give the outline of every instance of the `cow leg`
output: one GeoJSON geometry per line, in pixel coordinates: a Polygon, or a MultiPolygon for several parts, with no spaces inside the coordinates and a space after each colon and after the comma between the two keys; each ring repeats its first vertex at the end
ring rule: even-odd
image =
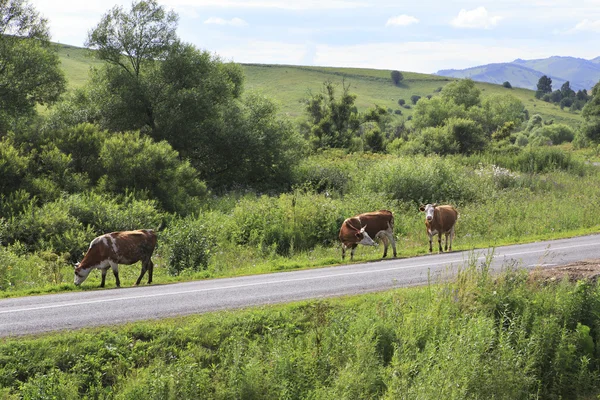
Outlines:
{"type": "Polygon", "coordinates": [[[344,260],[345,256],[346,249],[346,245],[344,244],[342,244],[342,260],[344,260]]]}
{"type": "Polygon", "coordinates": [[[433,235],[429,233],[428,232],[429,242],[429,252],[432,253],[432,243],[433,235]]]}
{"type": "Polygon", "coordinates": [[[454,233],[454,227],[452,227],[449,233],[449,250],[452,251],[452,244],[454,233]]]}
{"type": "Polygon", "coordinates": [[[150,284],[152,283],[153,273],[153,269],[154,265],[151,259],[148,262],[148,273],[149,277],[148,280],[148,284],[150,284]]]}
{"type": "Polygon", "coordinates": [[[105,280],[108,269],[109,268],[106,268],[101,270],[101,283],[100,287],[103,288],[105,287],[105,280]]]}
{"type": "Polygon", "coordinates": [[[351,250],[351,262],[353,259],[354,253],[357,246],[357,244],[353,244],[351,250]]]}
{"type": "Polygon", "coordinates": [[[387,253],[389,242],[387,235],[387,233],[380,231],[376,236],[376,237],[381,239],[384,244],[384,252],[382,257],[385,258],[387,257],[387,253]]]}
{"type": "Polygon", "coordinates": [[[439,252],[443,252],[442,245],[441,246],[442,238],[442,233],[440,232],[439,231],[438,236],[439,252]]]}
{"type": "Polygon", "coordinates": [[[111,266],[113,273],[115,277],[116,283],[116,287],[120,287],[120,281],[118,271],[118,264],[116,263],[112,263],[111,261],[111,266]]]}
{"type": "Polygon", "coordinates": [[[139,285],[143,277],[147,270],[147,265],[146,261],[142,261],[141,266],[142,264],[141,272],[135,284],[136,286],[139,285]]]}
{"type": "Polygon", "coordinates": [[[393,233],[389,234],[389,236],[392,246],[393,253],[393,257],[395,258],[397,257],[396,244],[396,242],[393,233]]]}

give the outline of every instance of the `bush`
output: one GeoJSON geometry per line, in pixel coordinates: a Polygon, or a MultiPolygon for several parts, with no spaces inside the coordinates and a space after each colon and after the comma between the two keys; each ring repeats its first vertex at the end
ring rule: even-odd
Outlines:
{"type": "Polygon", "coordinates": [[[160,235],[161,247],[163,248],[162,253],[168,261],[168,271],[171,275],[176,276],[187,270],[196,272],[207,269],[210,258],[210,249],[212,241],[207,234],[207,230],[201,218],[195,218],[190,216],[176,221],[160,235]]]}
{"type": "Polygon", "coordinates": [[[411,202],[415,204],[439,202],[449,202],[455,204],[475,200],[481,191],[481,186],[471,180],[473,175],[468,173],[467,169],[448,159],[432,156],[414,156],[381,162],[366,171],[365,176],[359,179],[365,190],[374,193],[385,193],[397,200],[411,202]]]}
{"type": "Polygon", "coordinates": [[[570,142],[574,140],[575,134],[574,130],[570,127],[564,124],[553,124],[551,125],[544,125],[537,128],[532,131],[531,136],[542,136],[548,138],[551,142],[551,144],[556,145],[566,142],[570,142]]]}
{"type": "Polygon", "coordinates": [[[105,141],[100,152],[100,157],[105,174],[99,182],[99,186],[104,190],[115,193],[124,193],[128,191],[147,191],[151,197],[158,200],[165,210],[177,212],[184,215],[199,209],[201,205],[200,201],[207,193],[206,185],[199,180],[197,171],[186,161],[182,161],[176,151],[166,142],[155,143],[151,138],[143,136],[138,132],[132,132],[112,136],[105,141]]]}

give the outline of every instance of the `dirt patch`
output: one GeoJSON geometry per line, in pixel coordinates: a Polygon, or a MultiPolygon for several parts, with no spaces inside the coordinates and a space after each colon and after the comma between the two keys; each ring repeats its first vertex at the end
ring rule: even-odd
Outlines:
{"type": "Polygon", "coordinates": [[[560,281],[566,276],[571,281],[576,281],[586,279],[594,282],[597,281],[600,276],[600,259],[590,259],[572,263],[566,265],[549,268],[540,268],[530,271],[530,278],[537,281],[547,282],[560,281]]]}

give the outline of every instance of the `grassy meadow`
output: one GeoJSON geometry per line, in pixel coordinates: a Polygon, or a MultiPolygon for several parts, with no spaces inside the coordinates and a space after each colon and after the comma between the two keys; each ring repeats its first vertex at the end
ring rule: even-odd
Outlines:
{"type": "MultiPolygon", "coordinates": [[[[349,87],[349,91],[357,95],[356,105],[360,112],[377,105],[394,110],[401,110],[403,115],[394,118],[407,118],[412,115],[411,95],[424,97],[438,93],[440,89],[454,79],[441,76],[409,72],[402,72],[404,78],[397,87],[390,79],[390,70],[279,65],[257,64],[242,64],[245,76],[245,88],[249,91],[256,91],[274,100],[279,108],[280,113],[296,120],[304,115],[304,100],[321,91],[325,81],[331,81],[337,84],[340,92],[342,83],[349,87]],[[398,99],[404,99],[411,108],[399,107],[398,99]]],[[[500,85],[477,82],[476,86],[482,91],[482,96],[497,94],[510,94],[522,101],[530,115],[539,114],[546,120],[552,119],[557,122],[576,124],[582,121],[580,114],[562,110],[556,105],[534,98],[534,91],[516,88],[508,89],[500,85]]],[[[70,88],[79,87],[87,80],[89,67],[101,65],[101,62],[89,56],[87,49],[59,44],[57,48],[70,88]]]]}
{"type": "MultiPolygon", "coordinates": [[[[518,265],[506,266],[501,274],[491,275],[488,264],[472,261],[451,281],[441,280],[424,287],[399,289],[381,293],[222,312],[118,326],[0,339],[0,399],[485,399],[592,399],[600,393],[600,286],[594,282],[539,282],[518,265]]],[[[0,297],[98,289],[101,272],[93,271],[82,287],[74,287],[72,263],[100,231],[160,227],[153,282],[161,283],[265,273],[342,264],[337,234],[346,217],[370,210],[388,209],[394,212],[398,257],[418,256],[429,252],[420,203],[450,203],[460,211],[453,247],[456,251],[596,233],[600,231],[600,168],[592,164],[600,157],[598,147],[575,150],[571,143],[555,146],[506,147],[469,155],[408,155],[404,153],[349,152],[344,149],[314,151],[299,162],[290,173],[290,191],[267,193],[242,189],[204,196],[184,216],[167,212],[145,192],[117,194],[95,190],[63,192],[51,197],[54,181],[87,188],[85,178],[76,174],[34,178],[31,185],[48,185],[49,201],[30,200],[21,189],[2,197],[1,209],[11,216],[0,219],[0,238],[12,244],[0,247],[0,297]]],[[[434,95],[451,80],[439,76],[403,72],[404,80],[396,87],[385,70],[244,64],[245,88],[275,100],[283,117],[296,122],[304,117],[303,99],[321,90],[324,80],[348,85],[361,112],[376,105],[403,112],[393,118],[408,121],[413,111],[410,97],[434,95]],[[397,99],[405,99],[410,108],[399,107],[397,99]]],[[[483,96],[508,93],[520,99],[530,113],[577,128],[582,116],[536,99],[533,91],[476,82],[483,96]]],[[[79,48],[57,44],[70,90],[84,85],[89,67],[100,65],[79,48]]],[[[62,173],[70,159],[57,150],[39,155],[62,173]]],[[[354,262],[380,260],[383,248],[358,247],[354,262]]],[[[139,264],[119,267],[122,286],[132,285],[139,274],[139,264]]],[[[90,137],[69,137],[83,141],[104,133],[85,125],[90,137]]],[[[18,166],[27,158],[6,146],[18,166]]],[[[109,271],[105,290],[115,290],[114,276],[109,271]]],[[[99,167],[98,160],[81,159],[99,167]]]]}
{"type": "Polygon", "coordinates": [[[4,339],[0,342],[0,398],[7,399],[348,399],[591,399],[598,393],[600,353],[595,345],[599,339],[600,290],[596,284],[559,282],[549,285],[530,279],[524,271],[507,267],[499,276],[490,276],[487,263],[470,263],[453,282],[338,299],[319,300],[131,324],[118,327],[65,332],[45,336],[4,339]]]}

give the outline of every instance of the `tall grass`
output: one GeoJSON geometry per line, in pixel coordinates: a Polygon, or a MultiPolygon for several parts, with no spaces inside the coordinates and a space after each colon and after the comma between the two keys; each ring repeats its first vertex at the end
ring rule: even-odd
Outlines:
{"type": "Polygon", "coordinates": [[[34,338],[7,339],[0,343],[0,393],[9,398],[220,399],[226,398],[343,399],[373,398],[394,399],[482,399],[568,399],[597,394],[600,360],[597,344],[600,339],[600,287],[592,282],[542,284],[528,278],[527,271],[507,266],[500,275],[491,275],[488,262],[477,264],[473,261],[453,280],[428,286],[332,300],[319,300],[233,312],[224,312],[157,322],[141,323],[115,328],[62,333],[34,338]]]}

